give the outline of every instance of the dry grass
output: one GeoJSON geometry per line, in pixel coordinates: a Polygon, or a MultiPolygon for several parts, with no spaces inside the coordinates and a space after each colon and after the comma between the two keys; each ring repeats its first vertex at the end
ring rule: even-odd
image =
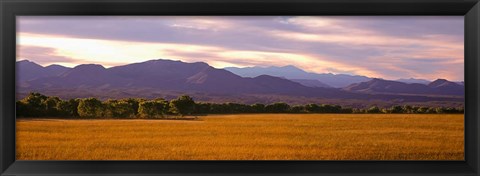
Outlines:
{"type": "Polygon", "coordinates": [[[224,115],[204,117],[198,121],[146,120],[17,120],[17,159],[22,160],[463,160],[464,154],[463,115],[414,115],[408,114],[398,115],[384,114],[376,115],[366,114],[362,115],[356,114],[343,115],[325,114],[291,115],[285,114],[260,115],[224,115]]]}

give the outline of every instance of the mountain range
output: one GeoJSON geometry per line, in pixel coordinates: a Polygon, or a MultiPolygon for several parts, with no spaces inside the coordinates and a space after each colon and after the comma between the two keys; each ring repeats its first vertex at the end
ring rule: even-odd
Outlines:
{"type": "Polygon", "coordinates": [[[454,95],[463,96],[464,92],[464,86],[444,79],[438,79],[426,85],[418,83],[412,83],[410,84],[401,82],[385,80],[375,78],[367,82],[355,83],[344,88],[343,89],[347,91],[351,91],[367,93],[379,93],[402,94],[419,94],[442,95],[454,95]]]}
{"type": "Polygon", "coordinates": [[[108,68],[95,64],[84,64],[71,68],[55,65],[43,67],[33,62],[25,60],[17,62],[17,86],[20,96],[32,91],[42,92],[70,98],[77,97],[100,96],[106,98],[133,97],[141,95],[147,98],[163,95],[168,92],[194,94],[206,100],[213,100],[219,97],[228,98],[235,97],[249,102],[253,102],[266,96],[273,97],[271,101],[278,101],[278,97],[286,97],[285,100],[299,102],[303,99],[312,98],[320,100],[325,99],[346,100],[350,99],[367,100],[426,102],[431,101],[446,101],[463,102],[463,85],[441,79],[428,84],[429,85],[415,83],[409,84],[401,82],[367,78],[363,76],[358,76],[308,73],[293,66],[270,68],[271,74],[263,74],[253,77],[249,77],[230,71],[233,68],[223,69],[218,69],[202,62],[189,63],[178,61],[159,59],[108,68]],[[280,68],[287,68],[291,74],[280,76],[273,74],[280,68]],[[338,86],[351,82],[362,81],[347,85],[341,89],[330,85],[338,86]],[[307,78],[318,78],[318,74],[325,76],[320,80],[307,78]],[[297,77],[301,74],[311,75],[313,77],[297,77]],[[251,100],[245,100],[250,96],[251,100]]]}
{"type": "Polygon", "coordinates": [[[255,77],[261,75],[269,75],[279,77],[283,77],[287,79],[296,80],[316,80],[322,83],[327,85],[327,87],[332,87],[341,88],[349,85],[355,83],[367,81],[371,80],[371,78],[364,76],[340,74],[325,73],[323,74],[308,72],[291,65],[280,67],[273,66],[265,67],[254,66],[256,67],[246,67],[242,68],[234,67],[227,67],[223,69],[227,70],[242,77],[255,77]]]}
{"type": "Polygon", "coordinates": [[[38,90],[53,89],[77,89],[110,88],[114,89],[119,88],[153,88],[158,90],[181,91],[192,91],[212,93],[236,94],[241,93],[256,93],[260,94],[267,93],[295,95],[323,94],[326,95],[330,92],[339,90],[327,89],[319,89],[303,86],[300,84],[286,79],[267,75],[262,75],[252,78],[244,78],[223,69],[217,69],[212,67],[205,63],[200,62],[194,63],[185,63],[180,61],[162,60],[152,60],[150,61],[109,68],[94,64],[87,64],[79,65],[73,68],[55,68],[53,72],[47,67],[42,67],[35,63],[27,61],[21,61],[18,63],[20,79],[20,89],[38,90]],[[57,73],[61,70],[65,71],[62,73],[57,73]],[[33,71],[29,68],[35,68],[33,71]]]}
{"type": "Polygon", "coordinates": [[[398,79],[394,81],[396,81],[406,83],[414,83],[425,84],[425,85],[430,83],[430,81],[429,80],[421,79],[410,78],[406,79],[398,79]]]}

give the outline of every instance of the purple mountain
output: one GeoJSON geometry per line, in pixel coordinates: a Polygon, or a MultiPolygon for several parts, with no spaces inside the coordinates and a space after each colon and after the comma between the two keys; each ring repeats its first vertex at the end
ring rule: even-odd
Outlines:
{"type": "Polygon", "coordinates": [[[314,79],[290,79],[290,80],[301,84],[308,87],[319,87],[330,88],[332,87],[324,83],[314,79]]]}
{"type": "MultiPolygon", "coordinates": [[[[193,94],[201,94],[207,97],[211,95],[229,97],[236,95],[240,97],[255,96],[288,96],[290,100],[298,100],[304,97],[320,99],[341,99],[382,100],[389,101],[395,99],[405,101],[453,101],[462,102],[463,98],[452,99],[437,97],[426,97],[434,90],[443,90],[434,92],[444,95],[445,91],[449,96],[451,91],[459,91],[461,90],[448,82],[435,82],[430,86],[419,84],[407,84],[398,82],[375,79],[367,82],[354,84],[344,89],[315,86],[308,86],[284,78],[267,75],[260,75],[252,78],[239,76],[223,69],[214,68],[203,62],[190,63],[168,60],[152,60],[145,62],[107,68],[100,65],[92,64],[79,65],[73,68],[63,68],[55,66],[43,67],[32,62],[18,62],[17,66],[20,77],[17,81],[18,91],[24,94],[32,91],[47,92],[51,95],[61,95],[71,97],[90,96],[101,96],[107,98],[118,98],[122,96],[137,96],[141,93],[143,97],[154,97],[159,94],[170,92],[193,94]],[[405,93],[405,91],[417,95],[413,96],[399,95],[384,95],[370,94],[375,92],[405,93]],[[40,76],[36,77],[32,76],[35,72],[40,76]],[[25,76],[30,77],[25,80],[25,76]]],[[[462,93],[451,93],[459,96],[462,93]]]]}
{"type": "MultiPolygon", "coordinates": [[[[100,88],[153,88],[157,90],[186,91],[193,91],[217,93],[278,93],[292,95],[306,95],[313,93],[320,95],[319,92],[342,92],[344,91],[333,89],[322,89],[307,87],[295,82],[285,79],[266,75],[262,75],[254,78],[244,78],[223,69],[217,69],[201,62],[193,63],[187,63],[179,61],[163,60],[152,60],[150,61],[109,68],[107,69],[100,65],[90,64],[79,65],[62,73],[62,74],[36,78],[28,81],[22,80],[27,84],[22,84],[21,88],[31,90],[55,89],[100,88]]],[[[20,70],[30,71],[26,68],[20,70]]],[[[42,70],[41,66],[36,69],[42,70]]],[[[20,74],[25,74],[21,71],[20,74]]]]}
{"type": "Polygon", "coordinates": [[[406,83],[386,80],[375,78],[370,81],[360,83],[356,83],[346,87],[342,89],[344,90],[353,92],[372,93],[379,93],[402,94],[419,94],[442,95],[457,95],[461,96],[464,95],[464,86],[453,82],[448,81],[444,79],[439,79],[427,85],[418,83],[406,83]]]}
{"type": "Polygon", "coordinates": [[[341,88],[352,84],[371,80],[372,79],[364,76],[341,74],[337,74],[325,73],[321,74],[309,72],[307,72],[301,69],[291,65],[280,67],[273,66],[267,67],[246,67],[242,68],[234,67],[229,67],[223,68],[229,71],[243,77],[255,77],[261,75],[269,75],[279,77],[283,77],[308,86],[312,84],[312,80],[317,81],[328,86],[320,86],[316,83],[314,84],[318,85],[313,87],[332,87],[341,88]],[[310,80],[307,84],[305,80],[310,80]]]}
{"type": "Polygon", "coordinates": [[[408,79],[398,79],[394,81],[396,81],[406,83],[416,83],[425,84],[425,85],[430,83],[430,81],[429,80],[421,79],[410,78],[408,79]]]}
{"type": "Polygon", "coordinates": [[[46,67],[42,67],[42,66],[30,61],[26,60],[21,60],[23,61],[18,61],[16,65],[17,69],[17,80],[20,81],[26,81],[43,77],[56,76],[57,76],[69,70],[70,68],[58,65],[51,65],[46,67]]]}

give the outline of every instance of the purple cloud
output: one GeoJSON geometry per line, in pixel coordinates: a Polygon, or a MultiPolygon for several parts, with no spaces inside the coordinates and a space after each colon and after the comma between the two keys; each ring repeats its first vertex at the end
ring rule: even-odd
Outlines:
{"type": "Polygon", "coordinates": [[[56,63],[74,62],[78,61],[64,56],[62,56],[57,54],[54,48],[45,47],[27,46],[17,46],[17,58],[26,60],[30,60],[42,65],[48,65],[56,63]]]}

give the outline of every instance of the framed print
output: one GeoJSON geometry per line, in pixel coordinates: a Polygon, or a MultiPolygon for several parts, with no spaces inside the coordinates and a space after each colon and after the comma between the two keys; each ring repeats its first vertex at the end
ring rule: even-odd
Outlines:
{"type": "Polygon", "coordinates": [[[464,71],[463,67],[464,27],[463,16],[327,16],[76,16],[17,16],[16,107],[17,126],[16,153],[17,160],[464,160],[464,71]]]}
{"type": "Polygon", "coordinates": [[[190,1],[21,1],[3,0],[1,4],[1,108],[1,173],[5,175],[218,175],[479,175],[478,116],[479,18],[480,14],[478,1],[367,1],[190,1]]]}

